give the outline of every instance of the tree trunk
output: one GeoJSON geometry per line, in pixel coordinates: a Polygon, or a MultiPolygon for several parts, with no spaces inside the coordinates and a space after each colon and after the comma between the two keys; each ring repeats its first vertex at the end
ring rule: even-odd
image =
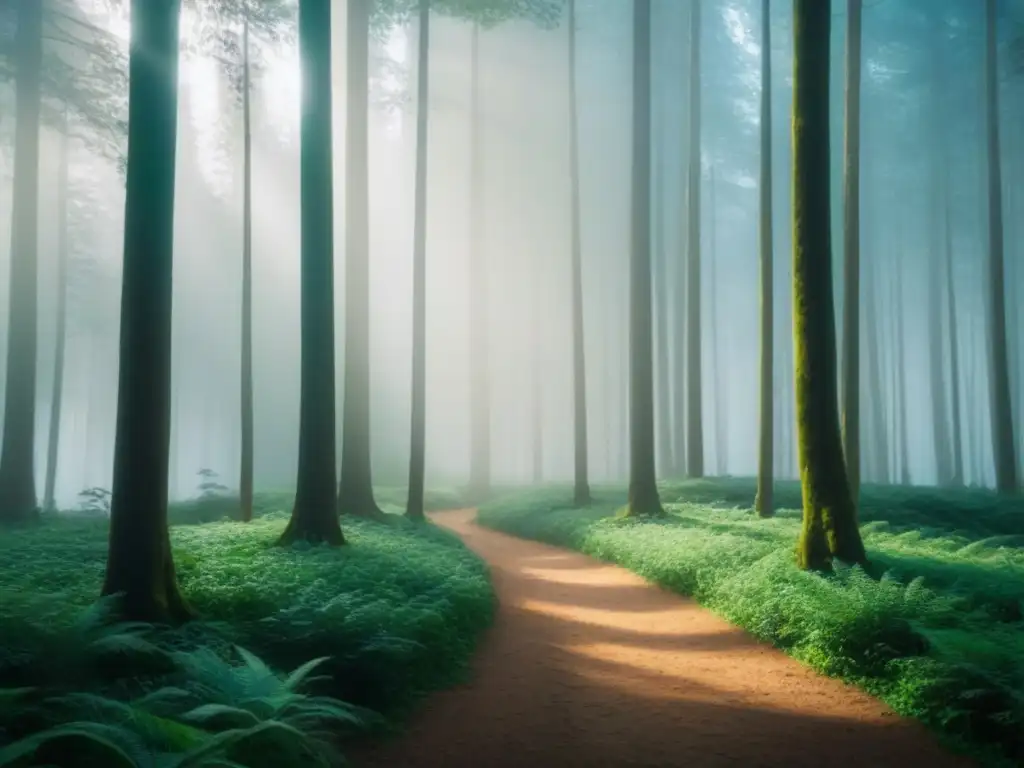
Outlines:
{"type": "Polygon", "coordinates": [[[906,405],[905,309],[905,299],[903,287],[903,276],[904,266],[898,256],[895,272],[895,299],[893,303],[893,310],[895,314],[896,347],[895,351],[894,370],[896,381],[896,392],[897,444],[899,453],[900,481],[901,485],[909,485],[911,481],[909,462],[908,424],[906,405]]]}
{"type": "Polygon", "coordinates": [[[857,526],[856,514],[846,474],[837,408],[836,351],[831,265],[831,239],[829,215],[829,76],[831,7],[819,0],[794,0],[793,186],[793,297],[798,444],[803,500],[803,524],[798,547],[798,563],[803,569],[828,570],[834,558],[851,563],[866,563],[866,555],[857,526]]]}
{"type": "Polygon", "coordinates": [[[842,433],[844,453],[851,494],[856,508],[859,491],[861,469],[860,420],[860,109],[861,69],[861,26],[862,0],[847,0],[847,13],[845,119],[844,219],[844,300],[842,368],[842,433]]]}
{"type": "Polygon", "coordinates": [[[722,402],[725,397],[725,381],[722,374],[722,358],[718,332],[718,310],[719,302],[716,273],[717,246],[716,241],[716,222],[717,210],[714,166],[709,171],[708,189],[709,199],[709,227],[708,238],[709,264],[710,322],[710,340],[712,363],[712,373],[715,392],[714,401],[715,454],[716,458],[715,475],[724,476],[727,472],[727,409],[722,402]]]}
{"type": "MultiPolygon", "coordinates": [[[[282,545],[298,540],[339,545],[345,543],[335,508],[336,463],[334,325],[332,97],[331,76],[331,0],[299,0],[299,49],[303,82],[300,137],[300,176],[301,296],[300,430],[296,496],[291,518],[281,538],[282,545]]],[[[350,174],[352,162],[348,160],[345,167],[350,174]]],[[[351,146],[353,130],[346,133],[351,146]]],[[[353,74],[349,65],[350,93],[353,74]]],[[[354,258],[349,247],[347,257],[354,258]]],[[[346,401],[352,396],[346,389],[346,401]]]]}
{"type": "Polygon", "coordinates": [[[759,442],[757,488],[755,510],[760,517],[768,517],[774,514],[774,345],[774,284],[772,183],[773,177],[772,161],[771,48],[771,25],[770,0],[762,0],[761,80],[760,127],[759,232],[760,312],[759,421],[759,442]]]}
{"type": "Polygon", "coordinates": [[[543,282],[540,278],[540,265],[535,261],[531,294],[532,307],[530,323],[531,345],[531,442],[532,464],[532,481],[535,486],[543,483],[543,465],[544,461],[543,442],[543,378],[542,331],[540,316],[543,303],[541,299],[543,282]]]}
{"type": "Polygon", "coordinates": [[[665,176],[662,158],[664,147],[662,121],[660,113],[655,116],[653,130],[655,159],[652,165],[653,183],[652,270],[655,322],[656,363],[655,367],[656,381],[655,391],[657,398],[655,432],[657,444],[656,469],[663,477],[671,474],[673,468],[672,439],[671,391],[669,371],[669,352],[668,331],[670,308],[670,299],[667,280],[668,262],[664,233],[665,176]]]}
{"type": "Polygon", "coordinates": [[[68,209],[69,139],[67,117],[67,107],[65,103],[62,120],[59,165],[57,212],[58,246],[57,251],[57,294],[55,354],[44,496],[43,508],[49,511],[56,510],[55,490],[59,451],[65,364],[68,257],[68,209]]]}
{"type": "Polygon", "coordinates": [[[470,140],[469,271],[469,299],[470,341],[469,345],[470,377],[470,487],[473,498],[482,499],[489,495],[491,467],[490,391],[488,345],[488,276],[482,238],[483,213],[481,204],[482,188],[481,127],[479,73],[479,25],[475,22],[472,29],[471,48],[470,140]]]}
{"type": "MultiPolygon", "coordinates": [[[[872,437],[871,443],[875,469],[874,482],[890,483],[889,463],[888,430],[884,404],[885,400],[882,381],[882,373],[878,316],[879,307],[877,293],[880,289],[877,247],[867,262],[867,289],[864,293],[866,342],[865,350],[872,437]]],[[[876,236],[871,243],[877,246],[876,236]]]]}
{"type": "Polygon", "coordinates": [[[956,484],[947,401],[947,390],[945,356],[945,341],[957,332],[952,323],[943,331],[943,323],[947,301],[944,288],[944,271],[947,265],[943,250],[946,245],[943,226],[948,227],[944,209],[944,190],[948,180],[948,156],[945,151],[943,88],[945,84],[942,41],[943,23],[940,16],[936,15],[933,21],[931,50],[933,77],[931,90],[934,127],[932,137],[935,153],[931,161],[931,192],[929,218],[929,228],[933,253],[937,255],[936,262],[928,265],[928,308],[929,372],[936,467],[936,484],[942,486],[956,484]],[[940,217],[944,219],[943,225],[939,221],[940,217]]]}
{"type": "Polygon", "coordinates": [[[1014,423],[1011,408],[1004,284],[1004,243],[1000,154],[996,6],[995,0],[986,0],[985,11],[986,37],[985,72],[986,86],[986,124],[988,184],[989,328],[990,423],[997,492],[1010,493],[1018,490],[1017,466],[1015,454],[1014,423]]]}
{"type": "Polygon", "coordinates": [[[430,0],[419,0],[417,70],[415,196],[413,258],[413,304],[412,386],[410,464],[406,516],[414,520],[422,520],[424,516],[425,465],[426,371],[426,228],[429,96],[429,40],[430,0]]]}
{"type": "Polygon", "coordinates": [[[944,180],[943,188],[944,202],[944,231],[945,283],[947,320],[949,332],[947,337],[949,350],[952,411],[952,473],[949,484],[961,487],[964,483],[964,465],[961,408],[959,350],[958,338],[959,334],[953,273],[952,216],[950,197],[950,182],[947,169],[947,176],[944,180]]]}
{"type": "Polygon", "coordinates": [[[112,496],[111,501],[108,557],[102,595],[121,594],[121,611],[126,620],[176,622],[189,618],[190,612],[178,589],[169,538],[167,517],[170,410],[173,244],[174,229],[177,89],[180,2],[173,0],[161,3],[133,0],[131,8],[131,52],[129,58],[129,115],[123,271],[120,325],[120,358],[112,496]]]}
{"type": "Polygon", "coordinates": [[[633,54],[632,155],[630,290],[630,375],[629,379],[630,407],[630,464],[629,499],[626,514],[630,516],[661,515],[663,511],[656,483],[654,419],[652,322],[651,303],[651,149],[650,140],[651,118],[651,0],[634,0],[633,54]]]}
{"type": "Polygon", "coordinates": [[[382,519],[383,513],[375,501],[372,483],[371,454],[370,295],[369,188],[369,43],[372,0],[347,0],[347,94],[345,182],[345,214],[346,242],[344,390],[341,475],[337,501],[339,513],[371,519],[382,519]]]}
{"type": "Polygon", "coordinates": [[[568,0],[569,70],[570,179],[571,189],[571,247],[573,378],[574,438],[574,503],[578,506],[588,505],[591,499],[588,476],[588,438],[583,289],[581,243],[578,123],[578,104],[576,68],[576,0],[568,0]]]}
{"type": "Polygon", "coordinates": [[[35,417],[37,365],[38,210],[42,60],[44,0],[19,0],[16,6],[17,29],[14,44],[15,92],[15,131],[9,291],[7,360],[3,433],[0,448],[0,522],[24,521],[35,517],[37,502],[34,473],[35,417]]]}
{"type": "Polygon", "coordinates": [[[254,417],[252,319],[252,165],[250,55],[248,7],[246,7],[243,31],[243,210],[241,375],[240,389],[241,423],[240,480],[239,484],[240,516],[243,522],[251,521],[253,515],[254,471],[254,417]]]}
{"type": "Polygon", "coordinates": [[[704,475],[702,411],[701,264],[700,254],[701,230],[701,196],[700,188],[701,164],[701,94],[700,43],[701,27],[700,0],[692,0],[690,23],[690,47],[689,114],[690,118],[688,192],[688,237],[687,316],[687,475],[698,479],[704,475]]]}

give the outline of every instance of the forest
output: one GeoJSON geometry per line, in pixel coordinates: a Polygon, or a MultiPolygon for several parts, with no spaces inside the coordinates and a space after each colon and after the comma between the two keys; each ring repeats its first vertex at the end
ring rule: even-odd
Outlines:
{"type": "Polygon", "coordinates": [[[1024,766],[1024,192],[1024,4],[1018,0],[0,0],[0,768],[285,768],[289,766],[901,766],[1024,766]]]}

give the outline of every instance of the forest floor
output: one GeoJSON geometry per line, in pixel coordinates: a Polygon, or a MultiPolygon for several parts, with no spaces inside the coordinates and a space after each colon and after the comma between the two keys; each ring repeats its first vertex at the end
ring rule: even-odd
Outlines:
{"type": "Polygon", "coordinates": [[[968,760],[945,753],[921,725],[897,716],[871,696],[837,680],[824,677],[710,613],[692,600],[659,589],[627,570],[568,551],[479,528],[472,509],[435,514],[433,520],[457,533],[491,568],[499,605],[497,617],[476,656],[471,683],[435,694],[398,740],[349,753],[358,766],[520,767],[525,766],[658,766],[821,766],[969,765],[968,760]]]}

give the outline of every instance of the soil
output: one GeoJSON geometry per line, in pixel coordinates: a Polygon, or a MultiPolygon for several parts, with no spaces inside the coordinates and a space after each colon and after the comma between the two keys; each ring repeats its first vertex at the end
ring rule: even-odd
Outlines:
{"type": "Polygon", "coordinates": [[[817,673],[723,621],[689,600],[656,588],[630,572],[575,553],[478,528],[473,509],[433,514],[434,521],[458,533],[491,567],[500,606],[496,620],[476,654],[469,684],[432,695],[400,738],[350,757],[365,768],[653,768],[738,766],[841,767],[969,766],[972,762],[945,752],[920,724],[900,718],[866,693],[817,673]]]}

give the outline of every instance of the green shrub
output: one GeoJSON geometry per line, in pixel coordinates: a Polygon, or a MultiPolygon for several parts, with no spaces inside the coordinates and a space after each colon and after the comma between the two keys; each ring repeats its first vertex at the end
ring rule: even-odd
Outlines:
{"type": "Polygon", "coordinates": [[[494,600],[486,566],[454,536],[432,525],[411,523],[396,515],[383,524],[345,518],[344,527],[348,543],[345,547],[274,546],[287,520],[280,497],[256,497],[262,514],[250,523],[220,522],[172,527],[172,541],[181,589],[201,618],[173,631],[141,625],[111,626],[109,601],[96,602],[105,563],[108,523],[101,517],[48,516],[44,524],[5,531],[0,538],[0,687],[35,690],[19,703],[21,726],[10,731],[9,738],[53,724],[38,697],[87,693],[130,703],[163,686],[174,684],[183,667],[196,672],[195,659],[223,664],[234,658],[236,645],[247,649],[277,669],[293,669],[317,658],[317,678],[309,680],[309,695],[340,699],[358,708],[369,729],[391,728],[426,692],[460,681],[478,637],[493,617],[494,600]]]}

